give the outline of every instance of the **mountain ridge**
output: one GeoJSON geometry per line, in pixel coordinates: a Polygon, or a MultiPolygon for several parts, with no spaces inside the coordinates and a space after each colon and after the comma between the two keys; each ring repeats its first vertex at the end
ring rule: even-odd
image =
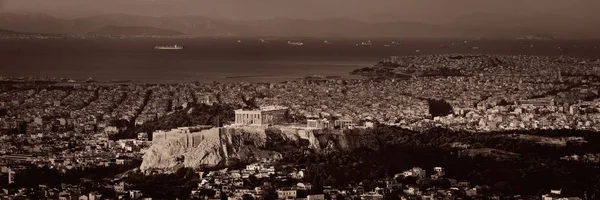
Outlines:
{"type": "Polygon", "coordinates": [[[54,34],[83,34],[95,31],[107,26],[128,27],[145,27],[175,31],[192,36],[237,36],[264,37],[268,36],[283,37],[514,37],[542,34],[560,37],[597,37],[600,33],[600,29],[589,25],[594,20],[586,20],[546,15],[513,16],[485,13],[474,13],[457,18],[448,23],[442,24],[431,24],[419,22],[404,21],[366,22],[349,18],[335,18],[319,20],[280,18],[257,20],[239,20],[219,19],[193,15],[152,17],[124,14],[109,14],[71,19],[63,19],[41,14],[22,14],[0,13],[0,28],[22,32],[54,34]]]}
{"type": "Polygon", "coordinates": [[[96,30],[96,31],[86,33],[88,34],[111,35],[139,36],[176,36],[185,35],[182,33],[177,31],[152,27],[144,26],[120,26],[108,25],[96,30]]]}
{"type": "Polygon", "coordinates": [[[10,30],[0,29],[0,35],[8,35],[21,34],[18,32],[12,31],[10,30]]]}

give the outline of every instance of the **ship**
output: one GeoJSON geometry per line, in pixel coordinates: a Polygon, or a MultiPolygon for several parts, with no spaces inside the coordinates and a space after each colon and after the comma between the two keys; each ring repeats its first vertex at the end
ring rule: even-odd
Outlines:
{"type": "Polygon", "coordinates": [[[328,41],[324,41],[324,43],[330,45],[328,44],[332,44],[332,42],[328,41]]]}
{"type": "Polygon", "coordinates": [[[371,46],[372,44],[370,40],[366,42],[360,42],[362,43],[355,45],[358,46],[371,46]]]}
{"type": "Polygon", "coordinates": [[[183,48],[183,46],[177,45],[178,44],[171,46],[155,46],[154,49],[161,50],[182,50],[183,48]]]}
{"type": "Polygon", "coordinates": [[[305,45],[301,42],[296,42],[288,41],[287,43],[291,45],[298,46],[300,46],[305,45]]]}
{"type": "Polygon", "coordinates": [[[263,43],[269,43],[269,41],[262,38],[258,39],[263,43]]]}

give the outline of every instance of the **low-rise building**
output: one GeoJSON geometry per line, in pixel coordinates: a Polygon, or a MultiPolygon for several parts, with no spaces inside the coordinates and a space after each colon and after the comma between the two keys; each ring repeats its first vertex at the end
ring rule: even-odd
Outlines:
{"type": "Polygon", "coordinates": [[[330,124],[329,120],[325,119],[307,119],[307,126],[308,128],[321,129],[325,129],[330,128],[330,124]]]}
{"type": "Polygon", "coordinates": [[[289,188],[283,188],[276,191],[279,199],[295,199],[297,196],[297,191],[289,188]]]}

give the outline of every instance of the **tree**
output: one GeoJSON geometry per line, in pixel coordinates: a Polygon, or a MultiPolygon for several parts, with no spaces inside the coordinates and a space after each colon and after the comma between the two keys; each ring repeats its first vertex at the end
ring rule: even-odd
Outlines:
{"type": "Polygon", "coordinates": [[[432,117],[443,116],[445,116],[453,113],[453,109],[451,105],[444,100],[428,99],[427,98],[427,102],[429,107],[429,113],[430,113],[432,117]]]}
{"type": "Polygon", "coordinates": [[[258,178],[254,175],[250,175],[248,178],[249,184],[252,186],[258,186],[260,183],[258,178]]]}

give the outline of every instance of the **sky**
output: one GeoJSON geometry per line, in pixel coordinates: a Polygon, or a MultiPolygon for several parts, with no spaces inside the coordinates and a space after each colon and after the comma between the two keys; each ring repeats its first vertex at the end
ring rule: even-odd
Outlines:
{"type": "Polygon", "coordinates": [[[172,15],[198,15],[217,18],[223,18],[239,20],[250,20],[280,18],[317,19],[345,17],[368,21],[418,21],[431,23],[440,22],[460,16],[478,12],[499,14],[515,16],[537,14],[550,14],[573,18],[600,19],[600,0],[0,0],[0,11],[20,13],[42,13],[64,18],[77,17],[83,17],[93,15],[119,13],[153,16],[172,15]]]}

